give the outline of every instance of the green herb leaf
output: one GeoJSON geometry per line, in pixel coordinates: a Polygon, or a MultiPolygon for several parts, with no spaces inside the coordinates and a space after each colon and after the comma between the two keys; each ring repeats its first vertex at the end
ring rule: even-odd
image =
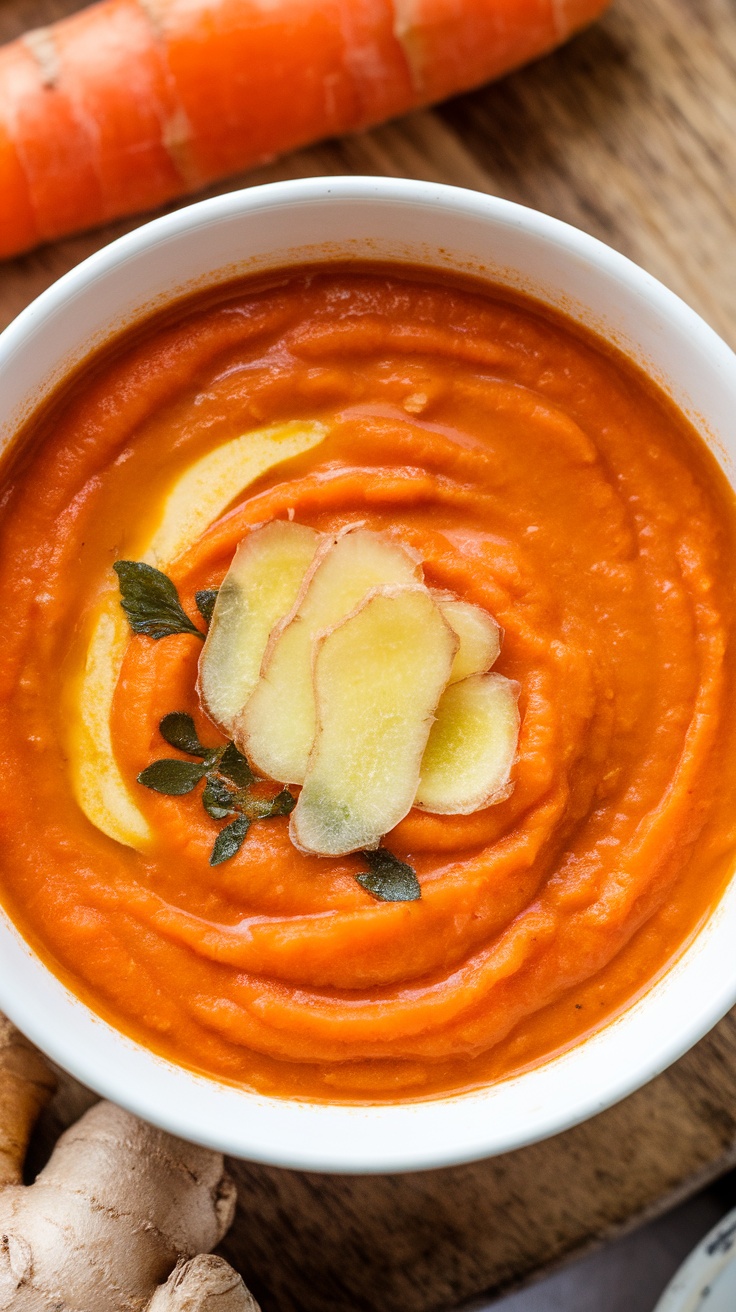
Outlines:
{"type": "Polygon", "coordinates": [[[175,585],[164,573],[143,562],[120,560],[112,565],[119,579],[122,607],[134,633],[149,636],[157,640],[163,637],[181,633],[194,634],[203,640],[204,636],[183,611],[175,585]]]}
{"type": "Polygon", "coordinates": [[[197,591],[195,595],[195,602],[200,613],[208,625],[211,621],[218,594],[217,588],[197,591]]]}
{"type": "Polygon", "coordinates": [[[193,719],[189,714],[182,712],[173,712],[166,715],[160,722],[159,729],[162,736],[170,745],[194,756],[206,756],[210,750],[201,744],[198,737],[193,719]]]}
{"type": "Polygon", "coordinates": [[[365,851],[360,854],[370,868],[368,872],[356,874],[356,881],[378,900],[389,902],[405,902],[418,900],[421,896],[421,889],[414,870],[385,849],[381,848],[374,851],[365,851]]]}
{"type": "Polygon", "coordinates": [[[207,775],[207,785],[214,799],[222,806],[227,806],[234,810],[239,794],[231,788],[226,781],[220,778],[217,774],[212,773],[207,775]]]}
{"type": "Polygon", "coordinates": [[[270,798],[258,797],[247,791],[241,791],[238,795],[237,808],[252,821],[262,820],[289,814],[296,804],[295,800],[287,789],[283,789],[276,797],[270,798]]]}
{"type": "Polygon", "coordinates": [[[262,798],[254,797],[246,790],[241,790],[237,796],[237,807],[241,814],[245,815],[252,822],[261,820],[268,817],[270,809],[270,801],[262,798]]]}
{"type": "Polygon", "coordinates": [[[296,800],[286,787],[274,797],[269,804],[269,808],[262,818],[271,818],[290,814],[296,805],[296,800]]]}
{"type": "Polygon", "coordinates": [[[219,759],[218,771],[242,789],[254,782],[255,777],[245,757],[239,752],[234,743],[230,742],[219,759]]]}
{"type": "Polygon", "coordinates": [[[225,818],[236,810],[236,796],[225,783],[214,774],[209,774],[207,778],[207,782],[203,791],[202,800],[204,808],[211,817],[217,820],[225,818]]]}
{"type": "Polygon", "coordinates": [[[232,808],[226,807],[222,807],[212,800],[211,794],[207,787],[203,791],[202,798],[203,806],[207,814],[214,820],[222,820],[233,814],[232,808]]]}
{"type": "Polygon", "coordinates": [[[238,853],[247,834],[251,821],[245,816],[241,815],[221,830],[215,841],[210,859],[210,866],[216,866],[231,858],[238,853]]]}
{"type": "Polygon", "coordinates": [[[207,767],[203,764],[173,759],[162,759],[152,763],[138,775],[137,782],[159,793],[171,796],[185,795],[193,790],[203,777],[207,767]]]}

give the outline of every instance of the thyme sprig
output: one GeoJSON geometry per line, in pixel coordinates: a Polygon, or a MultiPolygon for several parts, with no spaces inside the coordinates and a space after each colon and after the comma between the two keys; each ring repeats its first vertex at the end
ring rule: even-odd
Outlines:
{"type": "Polygon", "coordinates": [[[192,762],[176,758],[163,758],[153,762],[137,776],[138,783],[163,795],[182,796],[190,793],[203,781],[202,806],[212,820],[230,820],[217,835],[210,857],[210,866],[218,865],[236,855],[240,850],[252,823],[289,814],[296,802],[289,789],[283,789],[273,797],[266,798],[253,791],[255,785],[263,783],[253,773],[247,761],[232,741],[220,748],[209,748],[200,742],[193,719],[187,712],[178,711],[170,713],[161,720],[159,730],[165,741],[182,752],[200,759],[192,762]]]}

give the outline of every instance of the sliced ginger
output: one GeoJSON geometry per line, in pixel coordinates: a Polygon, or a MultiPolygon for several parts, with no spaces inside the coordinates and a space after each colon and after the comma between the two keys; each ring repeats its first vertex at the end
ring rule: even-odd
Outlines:
{"type": "Polygon", "coordinates": [[[427,589],[420,585],[379,589],[368,595],[357,609],[318,640],[314,660],[314,686],[317,711],[317,731],[299,799],[290,821],[291,840],[302,851],[334,856],[377,847],[381,838],[405,816],[414,802],[422,759],[437,704],[449,678],[459,641],[427,589]]]}
{"type": "Polygon", "coordinates": [[[434,593],[435,598],[445,618],[460,639],[450,678],[451,685],[471,675],[488,672],[500,654],[502,633],[500,627],[490,614],[480,607],[456,598],[452,594],[434,593]]]}
{"type": "Polygon", "coordinates": [[[253,530],[241,543],[219,591],[208,634],[200,659],[198,689],[204,708],[214,721],[231,736],[235,721],[258,682],[263,658],[272,629],[292,609],[305,574],[313,559],[318,545],[318,534],[308,527],[287,521],[273,521],[253,530]]]}
{"type": "Polygon", "coordinates": [[[439,814],[469,814],[503,799],[508,795],[510,774],[515,758],[519,733],[518,684],[497,673],[470,676],[447,687],[440,700],[421,766],[421,774],[415,800],[416,807],[439,814]]]}
{"type": "Polygon", "coordinates": [[[371,589],[385,585],[413,584],[421,581],[421,565],[409,551],[382,534],[358,527],[326,540],[319,547],[291,613],[274,629],[264,657],[261,678],[233,727],[233,738],[258,773],[282,783],[303,783],[316,729],[315,703],[312,681],[312,648],[319,634],[339,624],[364,598],[371,589]]]}

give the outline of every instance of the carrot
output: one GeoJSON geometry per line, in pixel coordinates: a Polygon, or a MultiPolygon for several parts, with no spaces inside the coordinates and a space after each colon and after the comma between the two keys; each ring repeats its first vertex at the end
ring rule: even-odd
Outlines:
{"type": "Polygon", "coordinates": [[[609,0],[104,0],[49,27],[30,32],[0,51],[0,257],[11,256],[42,242],[157,205],[315,139],[360,129],[488,80],[548,51],[603,10],[609,0]]]}

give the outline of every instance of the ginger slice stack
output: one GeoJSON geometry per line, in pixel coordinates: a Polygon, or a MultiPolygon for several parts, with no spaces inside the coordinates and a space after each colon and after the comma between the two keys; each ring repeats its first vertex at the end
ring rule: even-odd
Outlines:
{"type": "Polygon", "coordinates": [[[253,529],[238,549],[217,598],[199,669],[199,693],[205,711],[235,742],[259,776],[302,788],[289,825],[292,842],[302,851],[330,857],[372,849],[414,806],[440,814],[468,814],[508,797],[519,734],[518,684],[490,670],[499,655],[502,635],[496,620],[481,608],[425,585],[420,559],[391,536],[357,525],[326,535],[292,522],[275,521],[253,529]]]}

